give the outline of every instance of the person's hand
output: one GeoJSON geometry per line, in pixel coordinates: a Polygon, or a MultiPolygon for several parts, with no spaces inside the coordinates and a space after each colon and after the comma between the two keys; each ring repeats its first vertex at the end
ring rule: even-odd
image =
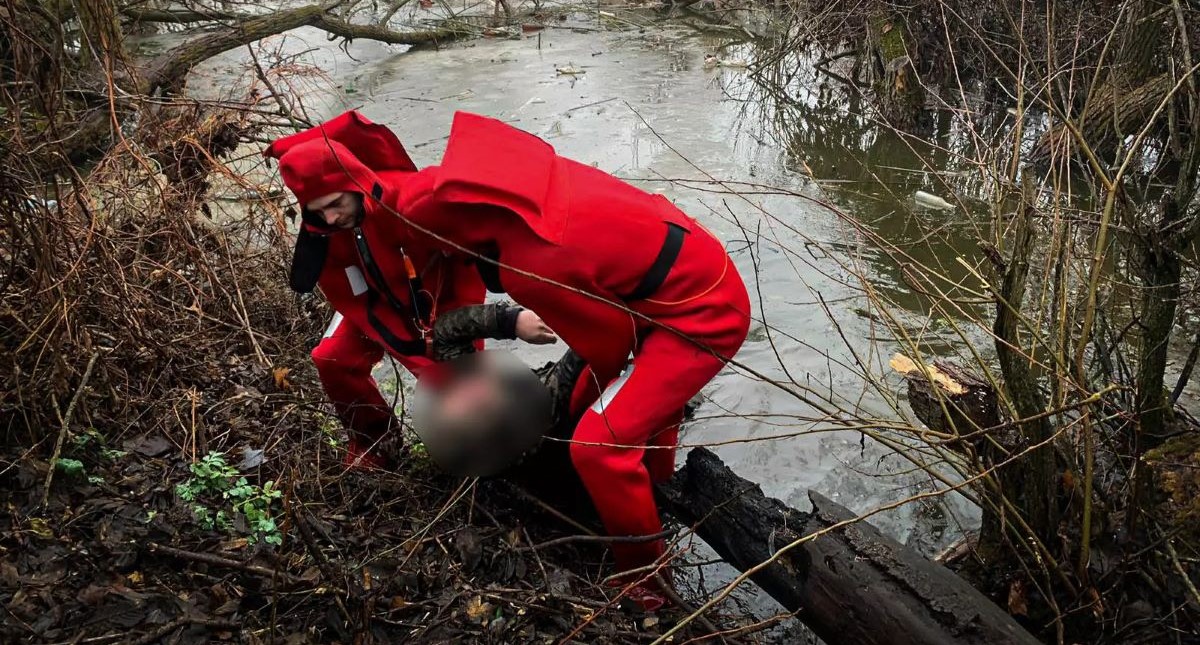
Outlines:
{"type": "Polygon", "coordinates": [[[524,310],[517,315],[516,332],[518,338],[532,344],[552,344],[557,342],[557,336],[536,313],[530,310],[524,310]]]}

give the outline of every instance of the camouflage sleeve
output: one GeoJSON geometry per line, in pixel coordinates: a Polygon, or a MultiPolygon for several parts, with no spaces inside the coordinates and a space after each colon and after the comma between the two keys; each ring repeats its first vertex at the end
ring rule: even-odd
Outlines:
{"type": "Polygon", "coordinates": [[[566,418],[569,414],[570,400],[576,384],[586,365],[583,359],[573,351],[568,349],[560,360],[537,371],[551,395],[551,405],[552,433],[556,434],[565,426],[573,426],[572,420],[566,418]]]}
{"type": "Polygon", "coordinates": [[[433,327],[433,338],[432,351],[434,360],[441,362],[451,360],[474,351],[474,341],[485,338],[500,339],[511,339],[516,337],[516,316],[524,309],[507,303],[496,303],[462,307],[442,314],[436,320],[433,327]]]}

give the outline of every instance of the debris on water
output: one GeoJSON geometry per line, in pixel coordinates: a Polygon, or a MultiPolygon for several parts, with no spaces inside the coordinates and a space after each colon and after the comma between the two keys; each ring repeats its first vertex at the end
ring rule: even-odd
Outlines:
{"type": "Polygon", "coordinates": [[[955,208],[953,204],[938,196],[918,189],[913,195],[914,199],[918,205],[926,208],[947,210],[955,208]]]}
{"type": "Polygon", "coordinates": [[[555,71],[559,75],[569,75],[573,76],[585,74],[586,70],[570,64],[562,67],[556,67],[555,71]]]}
{"type": "Polygon", "coordinates": [[[515,118],[524,110],[531,105],[538,104],[542,104],[546,102],[545,100],[539,97],[532,97],[524,103],[513,113],[512,117],[515,118]]]}

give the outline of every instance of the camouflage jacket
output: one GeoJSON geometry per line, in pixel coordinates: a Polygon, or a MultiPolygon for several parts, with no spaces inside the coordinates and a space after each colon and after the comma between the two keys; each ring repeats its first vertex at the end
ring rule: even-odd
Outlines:
{"type": "Polygon", "coordinates": [[[475,351],[474,342],[481,339],[515,339],[517,318],[523,308],[507,303],[496,303],[462,307],[441,314],[437,317],[432,330],[433,337],[432,350],[434,360],[440,362],[450,361],[475,351]]]}

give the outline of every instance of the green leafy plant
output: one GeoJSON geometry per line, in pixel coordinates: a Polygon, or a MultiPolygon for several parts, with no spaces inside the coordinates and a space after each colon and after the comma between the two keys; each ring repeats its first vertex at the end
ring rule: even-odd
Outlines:
{"type": "Polygon", "coordinates": [[[321,423],[319,427],[324,437],[326,443],[331,447],[336,449],[340,446],[342,442],[340,438],[341,423],[336,417],[330,416],[321,423]]]}
{"type": "Polygon", "coordinates": [[[278,545],[282,543],[282,536],[273,515],[273,505],[283,495],[272,480],[260,486],[252,484],[227,462],[223,453],[213,452],[190,466],[192,476],[186,481],[177,485],[174,491],[180,499],[191,504],[191,510],[198,523],[206,529],[230,532],[234,529],[234,520],[239,513],[243,517],[249,532],[248,539],[253,542],[261,538],[268,544],[278,545]]]}
{"type": "Polygon", "coordinates": [[[77,459],[65,458],[59,458],[55,463],[56,468],[65,475],[72,477],[80,476],[85,473],[85,468],[83,463],[77,459]]]}
{"type": "Polygon", "coordinates": [[[128,455],[128,451],[108,448],[101,449],[101,455],[105,460],[115,461],[128,455]]]}

